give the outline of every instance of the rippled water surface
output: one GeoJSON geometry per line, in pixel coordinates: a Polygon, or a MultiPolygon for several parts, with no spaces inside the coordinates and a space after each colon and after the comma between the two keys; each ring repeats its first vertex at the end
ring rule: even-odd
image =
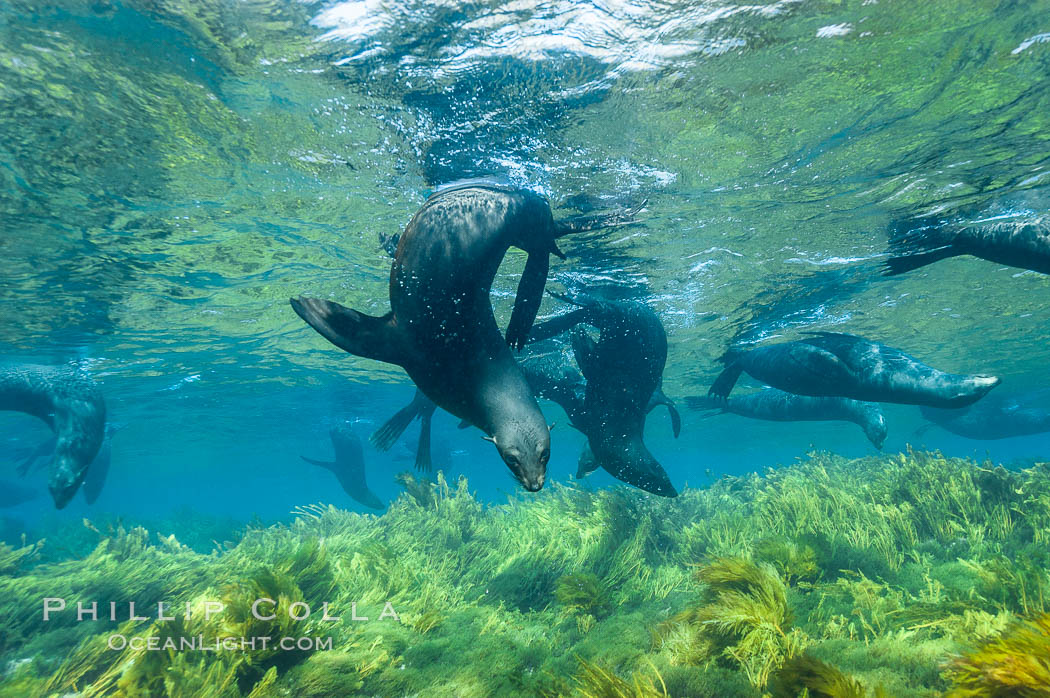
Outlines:
{"type": "MultiPolygon", "coordinates": [[[[350,417],[364,434],[412,394],[401,370],[339,353],[299,320],[286,302],[293,294],[317,295],[378,315],[386,311],[388,262],[377,235],[399,231],[436,185],[464,177],[498,174],[548,195],[558,216],[648,202],[638,224],[565,240],[548,288],[646,299],[661,316],[671,340],[664,390],[675,399],[707,392],[726,346],[821,330],[848,331],[885,342],[952,372],[1000,374],[1005,392],[1046,384],[1050,295],[1048,276],[960,257],[899,277],[880,276],[889,228],[895,220],[934,213],[974,218],[1050,211],[1050,2],[777,1],[743,5],[721,2],[544,2],[196,0],[0,2],[0,352],[6,359],[81,363],[101,382],[114,420],[126,425],[115,444],[111,485],[99,506],[118,512],[149,514],[185,506],[232,515],[280,516],[302,501],[343,501],[324,474],[305,470],[298,454],[327,449],[327,425],[350,417]]],[[[739,472],[790,460],[813,447],[860,455],[871,449],[852,425],[769,425],[687,412],[683,437],[675,442],[663,417],[650,419],[649,438],[677,484],[706,482],[704,472],[739,472]]],[[[492,448],[444,417],[437,423],[447,471],[467,476],[486,496],[515,489],[492,448]]],[[[932,430],[920,436],[917,410],[892,407],[889,449],[915,443],[1006,460],[1046,455],[1046,441],[1036,437],[986,445],[932,430]]],[[[12,449],[46,438],[46,430],[23,415],[2,413],[0,435],[12,449]]],[[[505,324],[524,256],[512,250],[493,288],[499,320],[505,324]]],[[[551,477],[565,481],[574,471],[581,438],[567,430],[556,434],[551,477]]],[[[376,491],[390,499],[396,458],[369,452],[376,491]]],[[[562,311],[559,301],[547,298],[540,317],[562,311]]]]}

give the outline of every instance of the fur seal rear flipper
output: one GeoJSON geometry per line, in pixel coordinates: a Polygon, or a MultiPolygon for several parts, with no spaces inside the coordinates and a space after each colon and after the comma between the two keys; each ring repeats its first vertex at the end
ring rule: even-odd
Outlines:
{"type": "Polygon", "coordinates": [[[523,347],[533,323],[541,296],[550,254],[558,252],[555,242],[560,232],[545,199],[532,192],[499,185],[471,184],[437,192],[415,215],[398,240],[389,286],[391,312],[380,318],[370,317],[327,301],[301,298],[291,302],[297,313],[331,342],[354,354],[403,366],[417,387],[438,406],[481,429],[495,444],[503,460],[526,489],[534,492],[542,487],[550,449],[549,432],[543,416],[507,345],[523,347]],[[497,269],[511,245],[529,253],[505,342],[494,320],[489,293],[497,269]]]}
{"type": "Polygon", "coordinates": [[[19,364],[0,365],[0,410],[20,411],[39,418],[50,426],[56,437],[55,449],[51,460],[48,486],[57,509],[65,507],[75,494],[83,481],[88,468],[101,446],[105,431],[106,409],[104,400],[94,381],[72,368],[19,364]]]}
{"type": "Polygon", "coordinates": [[[330,434],[336,459],[331,462],[321,461],[301,456],[304,461],[330,470],[336,477],[344,491],[357,502],[375,509],[383,509],[384,505],[375,494],[370,491],[366,481],[362,446],[359,438],[349,425],[342,424],[332,428],[330,434]]]}
{"type": "Polygon", "coordinates": [[[370,441],[379,451],[388,451],[414,419],[420,419],[420,431],[415,460],[416,469],[428,473],[432,468],[431,445],[431,432],[432,418],[438,406],[417,389],[411,402],[392,416],[370,436],[370,441]]]}
{"type": "Polygon", "coordinates": [[[839,397],[817,397],[798,395],[773,388],[768,388],[755,393],[722,401],[718,398],[693,396],[685,398],[687,403],[692,409],[714,409],[754,419],[785,422],[792,421],[846,421],[854,423],[861,427],[873,445],[881,450],[887,434],[886,420],[878,403],[865,402],[839,397]]]}
{"type": "Polygon", "coordinates": [[[961,407],[974,403],[1001,382],[994,376],[949,374],[927,365],[895,348],[852,335],[837,333],[813,332],[814,337],[798,341],[761,346],[749,351],[728,351],[724,358],[726,367],[709,390],[709,396],[726,400],[741,373],[745,372],[767,385],[799,395],[852,398],[863,402],[883,402],[941,407],[961,407]]]}
{"type": "Polygon", "coordinates": [[[890,253],[892,257],[885,262],[883,275],[897,275],[951,257],[968,255],[1005,265],[1050,274],[1050,216],[1029,216],[999,217],[981,221],[948,221],[925,217],[895,224],[890,239],[890,253]]]}

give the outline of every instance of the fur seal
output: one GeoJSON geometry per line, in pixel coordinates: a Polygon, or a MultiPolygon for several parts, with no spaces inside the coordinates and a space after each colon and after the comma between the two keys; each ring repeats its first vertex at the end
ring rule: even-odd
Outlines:
{"type": "Polygon", "coordinates": [[[709,390],[709,396],[727,399],[742,371],[773,387],[798,395],[844,397],[867,402],[883,402],[941,407],[961,407],[974,403],[1002,381],[994,376],[949,374],[926,365],[898,349],[849,334],[822,332],[811,332],[815,336],[808,339],[759,347],[748,351],[730,351],[723,357],[726,367],[709,390]]]}
{"type": "Polygon", "coordinates": [[[428,198],[398,239],[389,284],[391,311],[382,317],[368,316],[326,300],[303,298],[290,300],[295,312],[325,338],[352,354],[402,366],[422,393],[437,405],[486,433],[517,480],[529,491],[541,490],[550,453],[549,428],[508,346],[520,349],[526,342],[540,304],[552,253],[564,258],[555,243],[558,238],[569,233],[622,221],[625,215],[571,219],[556,224],[547,200],[534,192],[494,183],[471,181],[442,190],[428,198]],[[513,246],[529,253],[504,341],[495,322],[490,300],[491,283],[508,249],[513,246]]]}
{"type": "Polygon", "coordinates": [[[49,425],[57,438],[50,466],[48,486],[57,509],[64,508],[75,494],[83,481],[89,466],[97,454],[105,434],[106,412],[105,402],[95,383],[83,374],[71,368],[21,364],[0,366],[0,410],[19,411],[37,417],[49,425]]]}
{"type": "Polygon", "coordinates": [[[968,407],[957,409],[937,409],[924,406],[920,408],[923,417],[945,430],[962,437],[977,440],[995,440],[1050,432],[1050,410],[1031,404],[1027,395],[997,399],[991,398],[968,407]]]}
{"type": "Polygon", "coordinates": [[[879,403],[863,402],[843,397],[817,397],[797,395],[772,388],[768,388],[749,395],[722,400],[710,397],[693,396],[686,398],[687,405],[695,409],[719,409],[723,412],[760,420],[788,422],[793,421],[848,421],[860,426],[869,440],[880,451],[887,435],[887,424],[879,403]]]}
{"type": "Polygon", "coordinates": [[[666,333],[657,315],[644,303],[605,300],[584,296],[574,299],[556,296],[578,308],[537,325],[530,336],[530,342],[538,342],[568,331],[575,359],[585,382],[574,380],[563,367],[558,375],[536,375],[527,368],[528,361],[522,362],[531,383],[540,383],[539,394],[561,404],[569,416],[573,426],[585,434],[595,462],[619,479],[654,494],[673,497],[678,494],[666,473],[644,444],[643,433],[647,414],[658,405],[665,405],[670,412],[674,436],[680,435],[680,417],[674,405],[662,392],[662,377],[667,355],[666,333]],[[597,342],[579,326],[587,325],[598,330],[597,342]]]}
{"type": "Polygon", "coordinates": [[[1050,274],[1050,216],[1010,217],[999,216],[973,222],[952,222],[926,218],[895,224],[890,240],[890,254],[894,255],[884,263],[884,275],[897,275],[950,257],[968,255],[1008,266],[1050,274]]]}
{"type": "MultiPolygon", "coordinates": [[[[112,437],[120,428],[111,423],[106,426],[105,436],[96,456],[88,467],[85,477],[80,489],[81,494],[88,505],[94,504],[104,486],[110,465],[112,437]]],[[[54,451],[57,442],[56,438],[52,437],[31,452],[17,467],[16,472],[23,477],[31,471],[37,469],[36,464],[41,462],[41,459],[54,451]]]]}
{"type": "Polygon", "coordinates": [[[369,490],[366,481],[362,445],[359,438],[349,425],[342,424],[332,428],[329,433],[333,445],[335,460],[331,462],[317,460],[301,456],[304,461],[330,470],[336,477],[344,491],[357,502],[374,509],[382,509],[386,507],[379,498],[369,490]]]}

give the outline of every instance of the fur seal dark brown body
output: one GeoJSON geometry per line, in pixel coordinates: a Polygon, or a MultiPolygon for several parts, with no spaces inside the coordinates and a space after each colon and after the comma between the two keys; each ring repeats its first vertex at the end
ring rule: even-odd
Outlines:
{"type": "Polygon", "coordinates": [[[535,193],[501,186],[474,184],[445,190],[431,197],[412,219],[398,241],[389,284],[391,312],[382,317],[371,317],[324,300],[301,298],[290,301],[297,313],[327,339],[352,354],[402,366],[422,393],[442,408],[482,430],[494,443],[514,476],[531,492],[542,488],[550,449],[549,428],[507,344],[520,348],[526,341],[541,300],[551,253],[560,254],[554,240],[562,233],[555,224],[547,201],[535,193]],[[524,249],[529,254],[505,340],[496,325],[489,296],[492,281],[509,247],[524,249]]]}
{"type": "Polygon", "coordinates": [[[585,382],[556,377],[534,376],[526,369],[531,384],[541,383],[539,394],[559,402],[569,415],[573,425],[586,435],[594,463],[610,472],[616,478],[654,494],[673,497],[678,493],[664,470],[644,444],[643,433],[647,414],[658,404],[665,404],[670,410],[675,437],[681,432],[678,411],[662,392],[662,377],[667,355],[667,337],[658,316],[645,303],[602,300],[585,296],[575,300],[563,299],[575,305],[577,309],[535,326],[529,341],[540,341],[569,331],[574,355],[585,382]],[[586,325],[599,330],[596,341],[580,327],[586,325]]]}
{"type": "Polygon", "coordinates": [[[815,332],[813,337],[798,341],[762,346],[746,352],[730,351],[725,358],[726,367],[710,389],[709,396],[727,399],[741,373],[745,372],[770,386],[798,395],[846,397],[865,402],[883,402],[941,407],[962,407],[974,403],[1001,382],[993,376],[949,374],[929,366],[893,347],[848,334],[815,332]]]}

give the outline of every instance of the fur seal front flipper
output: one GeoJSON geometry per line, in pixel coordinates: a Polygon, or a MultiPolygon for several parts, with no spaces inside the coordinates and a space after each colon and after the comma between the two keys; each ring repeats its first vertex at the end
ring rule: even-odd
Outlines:
{"type": "Polygon", "coordinates": [[[20,411],[39,418],[50,426],[56,437],[55,449],[51,460],[48,484],[56,508],[64,508],[80,488],[88,468],[98,452],[105,434],[106,414],[105,402],[95,383],[83,374],[71,368],[20,364],[12,365],[0,365],[0,410],[20,411]]]}
{"type": "Polygon", "coordinates": [[[529,255],[517,289],[516,299],[506,333],[507,344],[520,351],[526,344],[541,303],[544,289],[549,271],[549,254],[544,253],[529,255]]]}
{"type": "Polygon", "coordinates": [[[289,301],[299,316],[332,343],[350,353],[362,357],[403,366],[410,349],[402,333],[393,324],[393,312],[381,317],[370,316],[326,300],[300,297],[289,301]]]}

